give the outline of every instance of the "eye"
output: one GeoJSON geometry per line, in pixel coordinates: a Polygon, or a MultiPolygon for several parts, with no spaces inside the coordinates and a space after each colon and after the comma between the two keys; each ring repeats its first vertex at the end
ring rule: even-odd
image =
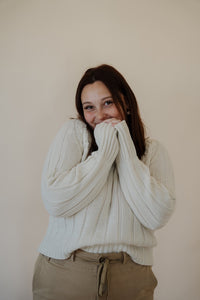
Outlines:
{"type": "Polygon", "coordinates": [[[94,107],[92,105],[88,105],[84,107],[83,106],[83,110],[88,110],[89,111],[93,109],[94,107]]]}
{"type": "Polygon", "coordinates": [[[108,100],[103,103],[105,104],[103,105],[108,106],[113,104],[113,100],[108,100]]]}

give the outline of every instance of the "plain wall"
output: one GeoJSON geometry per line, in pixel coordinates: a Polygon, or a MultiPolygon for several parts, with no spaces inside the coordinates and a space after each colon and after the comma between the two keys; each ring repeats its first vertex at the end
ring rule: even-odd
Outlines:
{"type": "Polygon", "coordinates": [[[177,203],[175,212],[167,225],[156,233],[158,244],[154,253],[155,260],[154,271],[159,281],[154,300],[200,300],[200,237],[199,165],[200,143],[199,139],[200,85],[200,1],[196,0],[137,0],[83,0],[64,1],[60,0],[0,0],[0,70],[1,174],[0,261],[0,300],[32,300],[31,286],[33,267],[37,254],[37,249],[45,233],[48,222],[48,215],[44,208],[40,193],[40,182],[43,163],[50,144],[60,126],[70,117],[75,116],[74,97],[77,84],[85,69],[103,63],[112,64],[124,75],[136,94],[142,116],[150,136],[159,140],[167,147],[173,163],[176,180],[177,203]]]}

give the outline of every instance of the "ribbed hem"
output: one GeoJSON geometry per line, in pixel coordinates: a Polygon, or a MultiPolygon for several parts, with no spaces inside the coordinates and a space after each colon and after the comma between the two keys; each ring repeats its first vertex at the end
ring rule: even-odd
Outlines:
{"type": "Polygon", "coordinates": [[[152,266],[153,264],[153,248],[142,247],[138,247],[126,245],[102,245],[86,247],[82,247],[77,249],[69,249],[66,253],[66,251],[61,252],[60,250],[56,252],[46,248],[41,244],[41,245],[38,250],[40,253],[52,258],[59,259],[65,259],[69,258],[72,252],[79,249],[92,253],[114,253],[125,252],[130,255],[133,261],[139,264],[144,265],[148,265],[152,266]]]}

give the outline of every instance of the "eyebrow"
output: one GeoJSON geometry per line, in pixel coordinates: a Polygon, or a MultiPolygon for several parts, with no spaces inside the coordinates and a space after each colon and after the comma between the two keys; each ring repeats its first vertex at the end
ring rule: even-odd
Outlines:
{"type": "MultiPolygon", "coordinates": [[[[102,98],[99,100],[101,101],[108,99],[113,97],[111,96],[107,96],[102,98]]],[[[81,103],[84,105],[85,104],[91,104],[91,102],[90,101],[86,101],[81,103]]]]}

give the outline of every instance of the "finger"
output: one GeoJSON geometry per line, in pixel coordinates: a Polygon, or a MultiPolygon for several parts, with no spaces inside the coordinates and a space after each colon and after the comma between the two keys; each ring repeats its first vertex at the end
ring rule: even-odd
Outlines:
{"type": "Polygon", "coordinates": [[[114,127],[116,125],[120,122],[122,121],[114,118],[111,118],[104,121],[104,122],[108,124],[110,124],[114,127]]]}
{"type": "Polygon", "coordinates": [[[115,118],[111,118],[109,119],[104,120],[105,123],[110,123],[118,122],[122,121],[115,118]]]}

